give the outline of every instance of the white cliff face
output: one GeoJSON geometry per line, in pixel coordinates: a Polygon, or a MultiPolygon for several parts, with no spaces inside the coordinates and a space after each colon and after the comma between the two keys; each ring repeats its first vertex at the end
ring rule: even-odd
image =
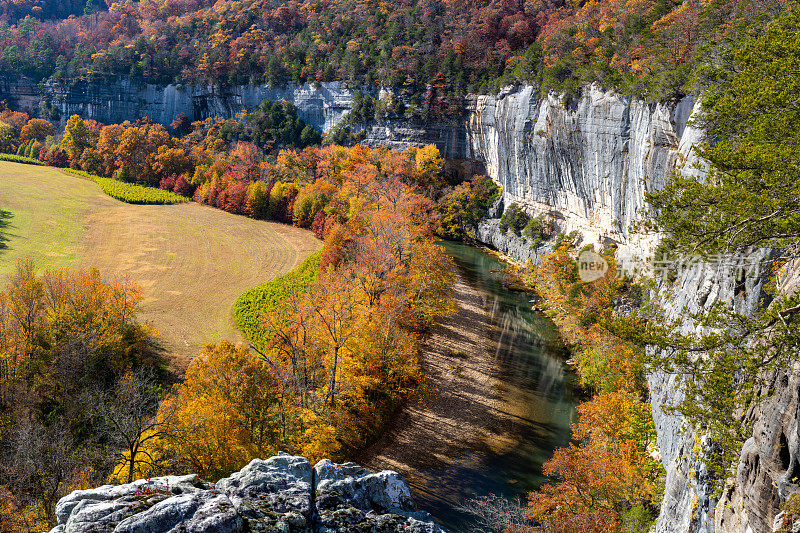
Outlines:
{"type": "MultiPolygon", "coordinates": [[[[765,525],[772,522],[778,501],[770,496],[759,502],[761,507],[747,509],[744,505],[730,506],[731,495],[739,490],[751,491],[750,482],[730,481],[721,498],[714,492],[713,481],[703,461],[704,437],[693,434],[681,415],[668,410],[666,406],[678,404],[682,399],[682,384],[676,375],[658,371],[647,375],[654,420],[657,432],[657,441],[666,473],[665,491],[655,531],[659,533],[714,533],[766,532],[772,530],[765,525]]],[[[661,282],[657,296],[669,319],[682,321],[684,334],[693,331],[695,326],[688,317],[688,313],[707,312],[718,302],[743,314],[751,314],[765,297],[764,285],[767,281],[766,271],[760,266],[773,255],[761,249],[734,260],[693,266],[681,273],[673,283],[661,282]]],[[[748,452],[746,444],[741,456],[743,461],[748,452]]]]}
{"type": "Polygon", "coordinates": [[[642,259],[650,254],[655,241],[654,237],[631,234],[630,223],[646,216],[645,193],[660,188],[674,171],[693,162],[692,147],[701,133],[687,123],[694,107],[694,100],[690,96],[673,105],[654,104],[604,91],[593,86],[573,105],[566,105],[556,96],[540,97],[531,86],[515,91],[506,90],[495,96],[474,96],[467,122],[467,156],[484,161],[489,176],[502,186],[505,204],[517,203],[533,214],[548,212],[562,220],[562,231],[579,230],[588,242],[618,242],[624,260],[642,259]]]}

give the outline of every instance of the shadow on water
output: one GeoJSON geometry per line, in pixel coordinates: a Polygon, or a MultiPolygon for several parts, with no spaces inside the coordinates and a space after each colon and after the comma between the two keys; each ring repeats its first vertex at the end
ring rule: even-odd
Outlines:
{"type": "Polygon", "coordinates": [[[482,316],[473,318],[489,324],[489,337],[486,343],[486,355],[492,359],[501,385],[493,395],[502,401],[494,413],[502,420],[505,445],[476,447],[448,459],[446,463],[435,461],[420,474],[424,479],[411,480],[417,502],[453,533],[469,531],[472,523],[469,514],[458,508],[472,497],[493,494],[525,502],[527,494],[546,481],[541,472],[541,465],[551,457],[554,449],[568,444],[576,401],[572,391],[574,376],[565,362],[567,351],[552,321],[542,314],[531,309],[531,294],[510,289],[504,284],[503,263],[492,255],[472,247],[444,241],[445,250],[453,257],[463,280],[481,295],[482,316]]]}
{"type": "Polygon", "coordinates": [[[11,225],[11,221],[13,217],[13,215],[10,211],[6,210],[0,209],[0,251],[7,249],[9,240],[8,229],[11,225]]]}

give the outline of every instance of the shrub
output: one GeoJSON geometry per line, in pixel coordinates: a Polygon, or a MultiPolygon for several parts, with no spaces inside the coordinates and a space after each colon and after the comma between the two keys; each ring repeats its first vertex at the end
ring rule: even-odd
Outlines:
{"type": "Polygon", "coordinates": [[[115,178],[119,181],[126,182],[130,183],[134,181],[134,177],[126,167],[122,167],[117,170],[115,178]]]}
{"type": "Polygon", "coordinates": [[[79,171],[70,169],[66,169],[68,172],[91,179],[96,182],[105,193],[114,198],[127,203],[138,204],[173,204],[188,201],[186,198],[177,194],[159,189],[121,182],[113,179],[96,176],[83,171],[79,171]]]}
{"type": "Polygon", "coordinates": [[[538,246],[541,242],[552,236],[553,232],[553,226],[551,222],[546,221],[544,215],[540,215],[530,219],[522,231],[522,234],[532,240],[532,246],[534,247],[538,246]]]}
{"type": "Polygon", "coordinates": [[[36,159],[31,158],[27,157],[10,154],[0,154],[0,160],[5,161],[27,164],[36,165],[44,165],[44,163],[36,159]]]}
{"type": "Polygon", "coordinates": [[[250,184],[247,193],[247,205],[249,213],[253,218],[260,219],[267,219],[269,212],[270,187],[262,181],[257,181],[250,184]]]}
{"type": "Polygon", "coordinates": [[[255,346],[261,349],[268,343],[274,333],[266,329],[263,324],[262,317],[263,313],[275,310],[281,304],[290,288],[299,292],[305,292],[312,283],[317,279],[320,268],[321,251],[317,251],[304,260],[297,268],[262,285],[249,290],[238,297],[233,306],[234,314],[234,319],[238,327],[255,346]]]}
{"type": "Polygon", "coordinates": [[[502,216],[499,227],[502,233],[506,233],[510,228],[516,235],[520,236],[521,232],[527,225],[530,219],[527,213],[515,203],[511,203],[505,210],[502,216]]]}

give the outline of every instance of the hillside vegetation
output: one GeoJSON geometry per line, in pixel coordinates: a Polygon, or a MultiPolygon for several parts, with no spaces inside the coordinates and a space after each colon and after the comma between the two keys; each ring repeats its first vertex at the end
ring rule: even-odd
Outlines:
{"type": "MultiPolygon", "coordinates": [[[[461,113],[460,98],[467,92],[485,92],[509,81],[526,80],[553,89],[575,90],[581,83],[594,81],[664,99],[687,90],[683,85],[691,79],[699,57],[730,46],[727,40],[761,17],[772,18],[786,5],[783,0],[655,1],[478,0],[465,2],[448,0],[366,2],[362,0],[341,0],[328,2],[260,0],[145,0],[114,3],[106,11],[89,4],[86,15],[42,22],[43,12],[39,2],[20,2],[12,11],[18,18],[28,7],[30,16],[0,28],[0,71],[40,79],[128,76],[150,82],[217,84],[265,83],[278,84],[342,80],[358,85],[396,87],[406,103],[400,113],[461,113]]],[[[389,100],[375,110],[399,112],[389,100]]]]}
{"type": "Polygon", "coordinates": [[[188,201],[188,198],[171,192],[156,188],[143,186],[122,182],[121,181],[92,175],[84,171],[68,169],[66,171],[88,178],[97,183],[104,192],[113,198],[128,203],[146,205],[160,205],[180,203],[188,201]]]}
{"type": "MultiPolygon", "coordinates": [[[[453,264],[434,240],[435,221],[430,202],[405,181],[412,161],[398,152],[357,146],[350,149],[337,148],[338,165],[314,183],[327,180],[330,195],[323,205],[326,222],[321,229],[325,242],[321,253],[313,255],[297,270],[243,295],[234,307],[236,316],[253,342],[250,349],[224,341],[207,346],[187,370],[186,379],[160,404],[154,430],[141,433],[142,447],[126,453],[113,473],[119,480],[152,475],[166,469],[219,478],[259,457],[286,450],[316,459],[324,457],[351,457],[378,436],[401,403],[417,395],[423,380],[419,357],[422,336],[437,320],[452,313],[453,264]]],[[[309,153],[316,165],[323,165],[327,152],[309,153]]]]}
{"type": "MultiPolygon", "coordinates": [[[[110,378],[90,428],[109,440],[103,463],[82,478],[73,468],[57,479],[47,497],[26,486],[7,482],[13,493],[0,493],[0,520],[29,513],[39,529],[52,522],[54,498],[84,479],[93,484],[105,473],[120,481],[165,472],[194,472],[219,479],[255,458],[286,449],[314,458],[351,456],[377,436],[400,404],[418,393],[423,380],[419,360],[420,336],[438,319],[452,312],[453,265],[433,237],[437,225],[433,202],[421,194],[419,184],[440,181],[441,159],[434,147],[404,152],[373,150],[360,145],[352,148],[331,147],[279,153],[275,163],[261,161],[266,169],[291,168],[293,181],[251,181],[244,187],[260,191],[245,206],[310,227],[325,241],[322,252],[309,258],[299,270],[263,287],[263,280],[288,270],[316,246],[309,232],[234,215],[191,202],[168,206],[129,205],[110,199],[87,180],[51,169],[7,163],[0,189],[0,202],[20,218],[58,226],[65,215],[78,222],[64,242],[44,229],[32,228],[36,236],[69,248],[71,263],[99,266],[108,278],[118,275],[141,295],[137,320],[150,319],[163,332],[163,346],[189,364],[183,381],[168,392],[129,365],[110,378]],[[255,304],[236,308],[255,344],[254,352],[220,338],[240,339],[232,327],[230,311],[234,297],[255,286],[241,301],[255,304]],[[119,416],[126,420],[126,429],[102,434],[103,423],[119,423],[119,416]],[[41,202],[43,188],[50,202],[41,202]]],[[[234,184],[247,175],[246,155],[258,153],[237,143],[232,164],[224,152],[215,164],[233,167],[228,178],[234,184]]],[[[100,452],[93,442],[81,447],[77,440],[80,427],[68,430],[63,440],[64,454],[100,452]]],[[[26,242],[25,227],[17,229],[0,258],[7,261],[19,258],[18,244],[26,242]]],[[[75,139],[82,123],[75,119],[63,137],[75,139]]],[[[211,196],[219,178],[214,178],[197,188],[211,196]]],[[[56,419],[36,417],[43,432],[56,419]]],[[[3,479],[9,479],[22,468],[14,462],[3,479]]],[[[28,365],[30,354],[22,354],[13,364],[28,365]]],[[[154,345],[160,344],[157,331],[147,329],[154,345]]],[[[40,257],[53,249],[41,245],[40,257]]],[[[16,377],[10,377],[7,386],[14,389],[16,377]]]]}

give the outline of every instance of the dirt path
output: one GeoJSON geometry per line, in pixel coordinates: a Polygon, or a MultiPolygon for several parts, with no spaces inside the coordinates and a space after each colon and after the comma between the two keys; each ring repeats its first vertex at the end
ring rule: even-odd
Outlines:
{"type": "Polygon", "coordinates": [[[415,493],[423,500],[434,498],[453,506],[461,503],[458,490],[450,490],[457,486],[471,463],[478,469],[486,453],[502,454],[515,446],[521,431],[536,431],[535,424],[530,418],[530,394],[500,379],[492,341],[497,328],[492,325],[484,296],[460,279],[455,287],[459,311],[435,327],[423,350],[423,362],[428,380],[432,389],[427,396],[404,409],[390,430],[357,460],[371,469],[393,469],[411,481],[415,493]]]}

